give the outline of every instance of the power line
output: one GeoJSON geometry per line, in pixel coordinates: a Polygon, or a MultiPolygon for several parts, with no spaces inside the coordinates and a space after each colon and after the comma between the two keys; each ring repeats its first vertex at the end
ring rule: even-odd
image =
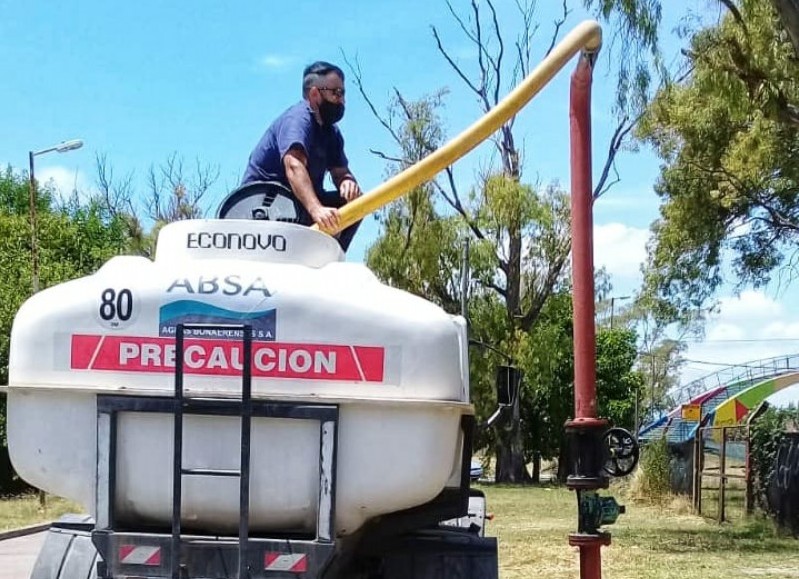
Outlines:
{"type": "Polygon", "coordinates": [[[699,378],[705,377],[708,371],[707,368],[701,366],[695,365],[686,364],[681,366],[680,365],[680,370],[688,370],[692,371],[701,372],[704,374],[699,378]]]}
{"type": "MultiPolygon", "coordinates": [[[[773,365],[759,365],[743,363],[726,363],[682,358],[683,361],[693,364],[697,364],[718,366],[728,368],[760,369],[779,369],[773,365]]],[[[790,369],[788,368],[779,368],[782,369],[790,369]]]]}

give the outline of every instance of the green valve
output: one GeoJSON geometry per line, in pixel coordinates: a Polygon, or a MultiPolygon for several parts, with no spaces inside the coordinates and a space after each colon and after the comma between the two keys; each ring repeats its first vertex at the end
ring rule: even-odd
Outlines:
{"type": "Polygon", "coordinates": [[[604,497],[600,496],[594,491],[579,491],[579,498],[580,526],[582,532],[594,532],[603,525],[607,525],[615,523],[620,515],[625,512],[625,507],[618,504],[614,497],[610,496],[604,497]]]}

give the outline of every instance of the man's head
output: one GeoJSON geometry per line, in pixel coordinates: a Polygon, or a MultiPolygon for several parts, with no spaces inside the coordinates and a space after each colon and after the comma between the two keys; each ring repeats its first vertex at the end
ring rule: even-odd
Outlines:
{"type": "Polygon", "coordinates": [[[309,103],[311,107],[318,115],[319,120],[326,125],[333,125],[343,117],[345,102],[344,73],[340,68],[327,62],[319,61],[306,67],[303,72],[303,96],[309,103]]]}

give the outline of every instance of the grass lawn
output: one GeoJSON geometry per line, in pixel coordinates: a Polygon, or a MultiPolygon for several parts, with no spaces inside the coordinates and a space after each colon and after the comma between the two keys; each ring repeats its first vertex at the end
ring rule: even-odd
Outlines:
{"type": "MultiPolygon", "coordinates": [[[[754,577],[768,579],[799,578],[799,540],[778,535],[768,521],[758,519],[721,525],[689,513],[686,501],[675,501],[664,507],[642,505],[627,501],[627,511],[616,524],[608,527],[614,537],[612,545],[603,549],[603,576],[607,579],[750,579],[754,577]]],[[[487,494],[489,510],[496,516],[488,525],[488,534],[498,536],[500,548],[500,572],[502,579],[573,579],[578,577],[578,558],[576,550],[568,546],[567,537],[576,527],[576,498],[564,488],[550,487],[521,488],[488,485],[481,487],[487,494]]],[[[53,497],[48,497],[46,511],[40,510],[37,497],[33,495],[17,499],[0,500],[0,531],[55,519],[65,512],[80,512],[78,505],[53,497]]],[[[619,491],[615,493],[620,502],[625,502],[619,491]]]]}
{"type": "MultiPolygon", "coordinates": [[[[613,537],[613,545],[602,549],[603,577],[610,579],[680,579],[799,578],[799,540],[779,536],[768,521],[761,520],[721,525],[689,513],[685,502],[679,501],[663,507],[641,505],[627,501],[627,511],[615,524],[607,527],[613,537]]],[[[496,518],[488,525],[488,533],[499,538],[501,576],[504,579],[528,578],[553,579],[577,578],[579,569],[577,550],[568,546],[567,537],[576,527],[576,498],[563,488],[521,488],[485,486],[490,510],[496,518]]],[[[619,493],[614,493],[618,501],[625,502],[619,493]]]]}
{"type": "Polygon", "coordinates": [[[45,509],[40,508],[38,495],[33,494],[20,497],[0,499],[0,532],[45,522],[50,522],[69,512],[78,513],[82,512],[82,508],[76,504],[54,496],[47,496],[45,509]]]}

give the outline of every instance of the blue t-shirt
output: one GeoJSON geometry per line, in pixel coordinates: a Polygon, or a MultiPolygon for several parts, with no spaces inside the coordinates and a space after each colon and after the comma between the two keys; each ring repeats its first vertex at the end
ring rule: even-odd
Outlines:
{"type": "Polygon", "coordinates": [[[325,171],[334,167],[348,167],[348,161],[345,155],[343,137],[336,126],[323,126],[318,123],[307,101],[303,100],[289,108],[271,124],[250,155],[247,167],[242,180],[242,185],[254,181],[278,181],[290,188],[283,163],[283,157],[294,146],[302,148],[308,160],[307,168],[316,193],[322,194],[325,171]]]}

